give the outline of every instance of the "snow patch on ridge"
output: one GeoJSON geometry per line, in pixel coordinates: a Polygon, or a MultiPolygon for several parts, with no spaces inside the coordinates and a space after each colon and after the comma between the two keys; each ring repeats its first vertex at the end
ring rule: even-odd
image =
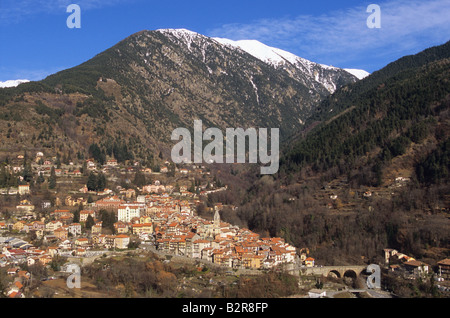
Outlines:
{"type": "Polygon", "coordinates": [[[369,76],[371,74],[363,70],[355,69],[344,69],[344,70],[353,75],[359,79],[361,80],[369,76]]]}
{"type": "Polygon", "coordinates": [[[191,45],[194,40],[195,39],[199,37],[206,37],[198,33],[185,29],[159,29],[155,31],[157,31],[166,35],[169,34],[184,42],[188,47],[189,50],[191,50],[191,45]]]}
{"type": "MultiPolygon", "coordinates": [[[[324,69],[331,70],[339,70],[340,68],[328,65],[320,64],[313,62],[286,51],[266,45],[256,40],[242,40],[236,41],[225,38],[213,37],[212,39],[218,42],[219,44],[243,50],[251,55],[264,62],[275,67],[288,63],[289,63],[295,66],[301,65],[311,76],[314,76],[313,68],[319,66],[324,69]]],[[[165,34],[169,34],[186,43],[190,50],[193,39],[200,38],[210,38],[196,32],[181,28],[182,29],[158,29],[157,31],[165,34]]],[[[344,69],[344,70],[361,80],[371,74],[363,70],[355,69],[344,69]]]]}
{"type": "Polygon", "coordinates": [[[258,41],[254,40],[247,40],[235,41],[227,39],[221,38],[212,38],[221,44],[238,48],[242,49],[244,51],[265,62],[276,66],[281,63],[285,63],[287,61],[295,65],[297,57],[291,53],[270,47],[258,41]]]}
{"type": "Polygon", "coordinates": [[[17,80],[8,80],[4,82],[1,82],[0,80],[0,88],[4,88],[15,87],[23,83],[30,82],[29,80],[24,79],[21,79],[17,80]]]}

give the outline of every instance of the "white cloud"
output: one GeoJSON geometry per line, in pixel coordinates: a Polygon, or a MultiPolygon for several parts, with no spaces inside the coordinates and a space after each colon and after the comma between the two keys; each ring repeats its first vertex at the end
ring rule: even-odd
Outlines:
{"type": "Polygon", "coordinates": [[[319,16],[301,15],[294,18],[264,19],[245,24],[240,23],[228,24],[209,31],[210,36],[230,38],[234,40],[255,39],[267,44],[285,49],[303,57],[325,63],[334,63],[344,65],[368,55],[377,58],[389,57],[403,54],[408,51],[419,51],[429,44],[442,44],[450,39],[450,0],[431,0],[427,1],[419,0],[390,0],[377,3],[381,8],[381,29],[369,29],[366,23],[370,13],[366,13],[367,5],[325,14],[319,16]]]}

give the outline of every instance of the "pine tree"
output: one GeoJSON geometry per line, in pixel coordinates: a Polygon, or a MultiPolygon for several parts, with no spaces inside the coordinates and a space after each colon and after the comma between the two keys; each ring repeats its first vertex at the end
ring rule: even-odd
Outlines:
{"type": "Polygon", "coordinates": [[[97,177],[97,191],[103,191],[106,187],[106,178],[104,174],[102,173],[100,173],[97,177]]]}
{"type": "Polygon", "coordinates": [[[73,217],[73,221],[71,222],[75,223],[79,223],[80,221],[80,211],[79,209],[75,211],[74,210],[73,217]]]}
{"type": "Polygon", "coordinates": [[[8,179],[9,179],[7,174],[5,166],[2,166],[0,172],[0,187],[6,187],[8,184],[8,179]]]}
{"type": "Polygon", "coordinates": [[[81,171],[84,176],[88,176],[88,172],[87,163],[88,162],[84,161],[82,166],[81,171]]]}
{"type": "Polygon", "coordinates": [[[61,167],[61,160],[60,155],[61,154],[57,153],[56,164],[58,169],[62,168],[61,167]]]}
{"type": "Polygon", "coordinates": [[[95,222],[92,216],[89,214],[86,221],[85,225],[86,229],[91,230],[92,226],[96,223],[95,222]]]}
{"type": "Polygon", "coordinates": [[[55,189],[56,187],[56,179],[55,168],[53,167],[52,166],[50,176],[48,181],[49,183],[49,189],[55,189]]]}
{"type": "Polygon", "coordinates": [[[89,148],[89,153],[92,157],[96,161],[102,165],[104,164],[106,160],[106,156],[104,152],[102,151],[98,145],[94,143],[89,148]]]}
{"type": "Polygon", "coordinates": [[[95,174],[96,173],[91,172],[88,178],[87,183],[86,185],[89,191],[97,191],[98,188],[97,177],[95,174]]]}
{"type": "Polygon", "coordinates": [[[24,167],[23,174],[22,174],[24,181],[28,183],[32,181],[33,175],[31,165],[32,164],[27,163],[24,167]]]}

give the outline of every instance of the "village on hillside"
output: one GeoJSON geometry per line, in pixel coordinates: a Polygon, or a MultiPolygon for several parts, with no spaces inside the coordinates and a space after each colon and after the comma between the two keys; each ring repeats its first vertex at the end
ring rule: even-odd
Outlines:
{"type": "MultiPolygon", "coordinates": [[[[76,164],[72,162],[62,163],[58,157],[46,158],[42,152],[38,152],[33,159],[20,154],[0,169],[0,181],[11,180],[7,187],[0,188],[2,202],[0,220],[0,269],[4,268],[11,279],[4,293],[9,298],[23,298],[25,289],[33,275],[22,268],[36,264],[63,272],[68,264],[75,261],[81,265],[87,258],[91,261],[103,257],[109,252],[143,251],[147,249],[163,255],[170,255],[197,260],[232,270],[249,270],[262,271],[289,267],[293,269],[323,267],[317,264],[307,248],[296,248],[280,237],[262,237],[248,229],[224,222],[220,213],[226,208],[236,211],[238,207],[217,203],[209,204],[208,195],[226,190],[227,186],[215,178],[207,167],[188,164],[179,167],[166,161],[154,171],[135,162],[119,163],[114,159],[109,159],[102,165],[92,159],[82,160],[76,164]]],[[[395,273],[400,272],[405,279],[418,279],[432,272],[430,266],[396,250],[385,248],[385,269],[395,273]]],[[[437,283],[442,291],[448,291],[449,260],[445,259],[438,263],[437,283]]]]}
{"type": "MultiPolygon", "coordinates": [[[[16,206],[3,206],[0,222],[0,266],[8,268],[23,280],[18,265],[25,263],[30,266],[36,263],[47,266],[57,257],[83,258],[101,256],[107,251],[123,251],[136,248],[143,243],[153,247],[158,252],[208,261],[215,264],[236,269],[270,269],[286,263],[295,264],[298,260],[296,249],[281,238],[263,238],[249,230],[222,221],[220,215],[223,205],[218,202],[209,208],[210,220],[196,214],[198,205],[202,203],[209,193],[226,190],[226,186],[214,181],[205,167],[191,166],[171,169],[174,184],[162,182],[170,172],[168,161],[156,173],[135,163],[128,167],[121,166],[113,158],[101,166],[92,159],[85,160],[82,165],[75,165],[71,162],[67,165],[55,164],[56,158],[44,158],[43,152],[38,152],[31,165],[34,175],[45,180],[39,188],[26,183],[22,176],[25,164],[10,165],[3,168],[12,175],[16,174],[21,182],[18,186],[1,189],[2,196],[16,199],[16,206]],[[113,189],[106,188],[91,190],[89,184],[82,184],[83,176],[101,175],[111,184],[121,175],[126,175],[129,187],[117,186],[113,189]],[[152,182],[138,187],[129,182],[133,173],[151,176],[152,182]],[[205,180],[205,184],[194,187],[190,186],[194,174],[205,180]],[[52,196],[45,198],[42,194],[43,183],[52,196]],[[56,187],[50,186],[52,176],[56,176],[56,187]]],[[[9,292],[11,297],[19,297],[22,290],[15,285],[9,292]]],[[[19,155],[14,162],[24,161],[24,156],[19,155]]]]}

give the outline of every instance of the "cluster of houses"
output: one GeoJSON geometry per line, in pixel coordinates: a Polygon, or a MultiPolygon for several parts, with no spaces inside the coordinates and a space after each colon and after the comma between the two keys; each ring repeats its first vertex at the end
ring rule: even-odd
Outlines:
{"type": "Polygon", "coordinates": [[[279,238],[260,238],[258,234],[221,221],[220,216],[220,204],[215,206],[214,220],[210,221],[193,214],[193,206],[187,201],[176,200],[166,195],[147,195],[141,205],[129,205],[123,204],[118,207],[119,222],[126,223],[131,222],[130,228],[132,233],[144,241],[149,240],[154,243],[159,252],[207,260],[213,263],[234,268],[250,268],[254,269],[274,267],[284,263],[294,263],[296,259],[296,249],[279,238]]]}
{"type": "Polygon", "coordinates": [[[30,285],[31,281],[31,274],[27,271],[22,270],[18,267],[12,267],[7,269],[7,275],[13,278],[13,281],[7,289],[6,294],[9,298],[25,298],[23,291],[26,286],[30,285]]]}
{"type": "MultiPolygon", "coordinates": [[[[118,220],[114,225],[116,233],[122,235],[132,235],[142,241],[152,242],[159,252],[193,258],[203,259],[218,264],[234,268],[271,268],[284,263],[294,263],[296,259],[296,249],[279,238],[263,238],[247,229],[242,229],[220,220],[220,204],[216,205],[215,210],[214,221],[209,221],[194,214],[195,206],[199,201],[191,201],[176,199],[167,194],[156,194],[140,195],[135,202],[128,202],[116,196],[112,196],[95,202],[96,209],[103,209],[115,211],[118,220]]],[[[99,234],[96,238],[101,240],[106,239],[106,235],[99,234]]],[[[93,226],[92,233],[94,237],[97,232],[93,226]]]]}
{"type": "Polygon", "coordinates": [[[401,269],[405,269],[410,276],[411,277],[420,277],[424,275],[429,273],[430,267],[428,264],[418,261],[414,258],[398,251],[395,249],[384,249],[385,259],[385,263],[389,265],[389,269],[392,271],[398,271],[401,269]]]}
{"type": "Polygon", "coordinates": [[[31,274],[28,272],[20,269],[19,265],[25,263],[29,265],[33,265],[37,262],[44,264],[48,264],[53,258],[44,250],[37,249],[27,242],[21,239],[12,237],[0,237],[0,267],[7,267],[7,275],[13,278],[13,282],[9,284],[5,292],[6,296],[12,298],[24,298],[23,290],[31,281],[31,274]]]}
{"type": "MultiPolygon", "coordinates": [[[[417,260],[413,257],[409,256],[394,249],[384,249],[385,258],[385,262],[389,267],[390,271],[399,271],[403,269],[407,273],[410,278],[418,278],[423,276],[427,274],[431,271],[431,266],[423,262],[417,260]]],[[[438,276],[442,277],[449,278],[450,268],[450,261],[447,259],[438,262],[439,270],[438,276]]]]}
{"type": "Polygon", "coordinates": [[[201,201],[176,199],[167,193],[157,193],[138,195],[134,201],[126,200],[129,196],[125,193],[120,197],[116,195],[109,196],[86,205],[86,209],[79,212],[79,221],[74,222],[74,213],[66,209],[55,209],[45,218],[39,220],[35,218],[21,219],[12,224],[0,224],[2,228],[25,234],[33,233],[37,239],[41,239],[50,247],[42,251],[23,241],[4,241],[2,253],[0,255],[0,266],[16,265],[26,262],[30,265],[38,262],[46,266],[55,255],[84,256],[95,250],[113,249],[126,250],[133,239],[153,243],[159,252],[207,260],[217,264],[234,268],[271,268],[284,263],[294,263],[296,259],[296,249],[279,238],[263,238],[247,229],[242,229],[220,220],[221,204],[216,205],[214,220],[209,221],[194,214],[195,206],[201,201]],[[105,234],[104,227],[98,215],[102,209],[115,213],[114,233],[105,234]],[[90,216],[94,223],[89,231],[85,231],[84,226],[90,216]]]}
{"type": "MultiPolygon", "coordinates": [[[[22,290],[29,282],[29,273],[19,270],[21,264],[33,265],[37,263],[46,266],[50,264],[55,256],[80,257],[98,256],[111,249],[124,250],[129,248],[131,242],[146,242],[155,248],[157,252],[204,260],[220,265],[232,268],[267,269],[283,264],[297,262],[296,249],[281,238],[262,238],[257,234],[222,221],[220,217],[221,204],[217,204],[211,214],[215,217],[210,221],[200,217],[194,213],[196,206],[200,203],[199,196],[205,196],[213,192],[226,190],[226,187],[215,189],[210,186],[202,186],[193,194],[184,186],[162,185],[159,181],[137,189],[118,189],[117,194],[108,189],[96,194],[102,198],[89,203],[85,196],[67,195],[65,199],[57,198],[55,203],[43,200],[41,208],[47,211],[45,217],[38,217],[33,204],[27,199],[21,200],[14,214],[15,222],[0,222],[0,267],[8,269],[8,275],[15,278],[7,295],[14,298],[23,296],[22,290]],[[99,213],[103,210],[113,212],[117,220],[113,225],[114,231],[106,230],[99,213]],[[25,235],[40,240],[45,244],[37,247],[22,239],[25,235]],[[83,207],[79,214],[79,220],[74,221],[74,208],[78,206],[83,207]],[[89,219],[90,227],[86,227],[89,219]]],[[[46,160],[42,153],[37,153],[34,165],[40,175],[49,175],[55,160],[46,160]]],[[[30,195],[30,185],[19,185],[16,189],[12,188],[6,189],[4,194],[30,195]]],[[[81,171],[74,166],[69,169],[54,169],[57,176],[81,176],[81,171]]],[[[193,173],[205,173],[202,169],[193,170],[182,168],[178,172],[185,175],[193,173]]],[[[112,159],[105,164],[104,169],[114,169],[119,165],[112,159]]],[[[87,160],[87,169],[94,170],[99,167],[93,160],[87,160]]],[[[86,185],[78,191],[85,194],[89,193],[86,185]]],[[[162,174],[170,172],[166,165],[161,168],[162,174]]],[[[19,171],[22,167],[18,165],[13,168],[19,171]]],[[[152,172],[148,169],[143,172],[152,172]]]]}
{"type": "MultiPolygon", "coordinates": [[[[432,272],[431,266],[412,257],[400,252],[395,249],[391,249],[384,249],[385,261],[391,271],[403,273],[405,278],[412,279],[422,278],[432,272]]],[[[437,262],[436,271],[434,277],[436,281],[436,287],[441,291],[450,292],[450,259],[446,258],[437,262]]]]}

